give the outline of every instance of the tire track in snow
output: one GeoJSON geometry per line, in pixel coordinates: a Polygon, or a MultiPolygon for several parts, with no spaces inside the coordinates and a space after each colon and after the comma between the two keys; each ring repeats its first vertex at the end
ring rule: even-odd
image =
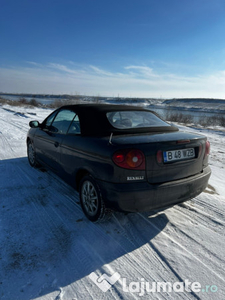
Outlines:
{"type": "MultiPolygon", "coordinates": [[[[162,230],[162,234],[165,236],[174,243],[185,252],[188,253],[189,256],[192,257],[202,265],[210,272],[208,273],[212,273],[222,281],[225,283],[225,278],[223,277],[215,271],[209,266],[205,263],[199,258],[194,254],[188,250],[179,242],[174,238],[173,238],[169,235],[163,231],[162,230]]],[[[159,228],[154,224],[150,221],[140,214],[138,213],[146,222],[152,224],[152,225],[154,228],[159,230],[159,228]]]]}
{"type": "Polygon", "coordinates": [[[224,263],[224,256],[222,252],[220,252],[217,254],[213,251],[215,246],[212,241],[208,243],[209,237],[207,242],[202,243],[202,239],[204,238],[204,234],[206,231],[213,230],[212,234],[220,236],[219,241],[224,240],[225,234],[225,222],[221,223],[218,219],[216,219],[208,214],[202,213],[199,210],[199,214],[192,209],[189,213],[188,208],[187,209],[183,203],[182,206],[174,207],[173,210],[176,211],[176,215],[178,218],[172,218],[173,221],[170,221],[171,230],[177,233],[176,234],[180,240],[188,242],[190,248],[197,249],[200,253],[204,253],[203,260],[208,261],[212,260],[213,256],[213,262],[217,267],[217,268],[225,278],[225,273],[223,265],[224,263]],[[202,227],[201,230],[194,230],[190,231],[188,226],[185,225],[181,227],[179,224],[179,215],[177,215],[177,212],[185,217],[185,220],[189,220],[195,224],[194,228],[198,227],[198,228],[202,227]],[[184,208],[184,211],[181,209],[184,208]],[[198,234],[201,232],[201,235],[198,234]]]}
{"type": "MultiPolygon", "coordinates": [[[[147,244],[147,240],[146,239],[138,229],[133,226],[132,222],[133,216],[127,216],[128,222],[127,221],[125,225],[120,223],[122,222],[116,216],[116,214],[114,214],[114,219],[116,222],[116,226],[117,224],[120,228],[120,233],[122,234],[124,241],[124,246],[125,248],[127,243],[125,241],[127,240],[131,243],[133,247],[138,249],[141,245],[146,244],[147,244]]],[[[152,255],[151,258],[151,264],[152,264],[159,267],[161,264],[161,271],[167,269],[163,262],[159,259],[159,257],[154,255],[154,250],[153,252],[151,248],[150,251],[152,255]]],[[[140,261],[139,262],[138,260],[137,265],[141,265],[143,270],[145,270],[146,269],[144,264],[140,261]]],[[[136,258],[135,258],[132,253],[133,258],[136,260],[136,258]]],[[[165,278],[160,278],[163,279],[165,278]]]]}
{"type": "MultiPolygon", "coordinates": [[[[174,281],[184,281],[180,276],[171,266],[165,259],[162,254],[158,251],[151,241],[146,241],[146,239],[141,233],[141,228],[144,228],[142,218],[136,216],[138,215],[130,215],[128,219],[128,223],[129,230],[124,231],[124,226],[118,218],[114,217],[122,232],[123,237],[130,240],[132,242],[137,241],[136,248],[141,247],[142,253],[140,253],[140,257],[143,257],[144,251],[146,254],[146,260],[142,261],[137,254],[139,250],[136,250],[134,255],[132,252],[129,253],[130,261],[129,271],[135,268],[135,273],[134,278],[136,277],[136,273],[139,273],[142,278],[145,277],[144,273],[146,273],[146,277],[154,282],[171,282],[171,278],[174,281]],[[149,273],[149,269],[154,270],[153,274],[149,273]],[[130,224],[134,222],[134,223],[138,225],[134,226],[130,224]],[[143,240],[145,241],[145,245],[143,245],[143,240]]],[[[194,299],[192,298],[199,299],[199,297],[193,293],[179,295],[179,299],[194,299]]],[[[165,293],[160,295],[161,299],[166,299],[170,298],[170,293],[165,293]]],[[[157,233],[161,232],[162,228],[157,228],[157,233]]],[[[174,294],[171,298],[174,299],[174,294]]]]}
{"type": "MultiPolygon", "coordinates": [[[[181,240],[184,242],[186,241],[191,249],[198,249],[199,254],[200,253],[204,253],[204,255],[202,258],[202,262],[208,269],[212,269],[207,265],[207,262],[212,260],[213,257],[213,265],[217,267],[217,270],[221,271],[220,272],[220,276],[224,276],[222,277],[225,278],[225,272],[223,264],[224,264],[223,255],[222,253],[220,258],[216,253],[214,253],[212,249],[209,249],[208,245],[202,243],[202,239],[201,241],[198,236],[194,236],[194,233],[190,234],[189,233],[189,232],[184,229],[181,229],[176,226],[176,223],[172,222],[170,223],[171,229],[169,230],[173,231],[173,229],[176,233],[176,236],[181,240]]],[[[221,236],[221,239],[224,239],[224,236],[221,236]]]]}
{"type": "MultiPolygon", "coordinates": [[[[220,210],[220,209],[217,208],[217,206],[213,205],[210,203],[200,199],[201,198],[201,194],[199,197],[195,198],[195,203],[199,206],[204,209],[205,208],[212,213],[212,212],[216,214],[217,215],[219,220],[222,224],[224,219],[224,214],[225,212],[220,210]],[[220,220],[219,218],[220,216],[221,218],[220,220]]],[[[209,215],[209,213],[204,211],[204,213],[207,215],[209,215]]],[[[192,208],[193,207],[188,204],[186,205],[191,207],[189,208],[192,208]]],[[[201,210],[197,208],[195,208],[198,210],[201,210]]],[[[220,200],[221,202],[221,198],[220,196],[220,200]]],[[[224,209],[225,211],[225,208],[224,209]]]]}
{"type": "Polygon", "coordinates": [[[16,153],[13,149],[10,143],[7,139],[3,133],[1,135],[3,139],[1,139],[5,141],[3,142],[4,146],[4,151],[7,151],[6,153],[8,153],[8,151],[7,150],[9,149],[11,153],[14,155],[12,156],[16,158],[16,153]],[[5,148],[9,148],[7,149],[5,148]]]}
{"type": "Polygon", "coordinates": [[[224,234],[225,224],[225,222],[218,218],[212,215],[211,215],[204,211],[195,207],[187,204],[180,204],[172,208],[178,211],[186,217],[189,218],[190,221],[194,223],[199,223],[204,226],[213,231],[219,232],[224,234]]]}
{"type": "Polygon", "coordinates": [[[23,132],[27,133],[28,129],[26,129],[22,127],[21,128],[21,124],[18,125],[18,123],[14,123],[4,119],[0,117],[0,120],[7,124],[7,126],[10,125],[17,128],[18,129],[23,132]]]}

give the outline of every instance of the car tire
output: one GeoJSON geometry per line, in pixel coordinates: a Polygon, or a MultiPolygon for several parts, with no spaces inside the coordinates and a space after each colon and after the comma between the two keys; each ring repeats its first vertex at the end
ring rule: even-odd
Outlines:
{"type": "Polygon", "coordinates": [[[100,190],[97,184],[93,178],[89,175],[85,175],[80,182],[79,189],[80,203],[83,211],[87,218],[92,222],[101,221],[105,220],[107,212],[105,206],[104,202],[102,198],[100,190]]]}
{"type": "Polygon", "coordinates": [[[36,159],[36,155],[33,145],[31,141],[28,141],[27,146],[27,152],[28,160],[30,165],[35,168],[39,166],[39,165],[36,159]]]}

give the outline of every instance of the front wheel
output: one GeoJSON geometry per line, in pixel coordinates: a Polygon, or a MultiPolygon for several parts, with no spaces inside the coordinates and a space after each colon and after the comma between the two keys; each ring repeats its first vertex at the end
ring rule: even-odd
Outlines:
{"type": "Polygon", "coordinates": [[[28,141],[27,146],[27,152],[29,164],[33,167],[38,167],[38,164],[36,160],[36,156],[34,148],[32,143],[30,142],[32,141],[28,141]]]}
{"type": "Polygon", "coordinates": [[[106,214],[106,211],[104,203],[101,195],[100,190],[97,184],[94,180],[90,175],[86,175],[88,176],[84,176],[80,183],[79,189],[80,201],[82,209],[87,218],[91,221],[94,222],[98,221],[103,220],[106,214]]]}

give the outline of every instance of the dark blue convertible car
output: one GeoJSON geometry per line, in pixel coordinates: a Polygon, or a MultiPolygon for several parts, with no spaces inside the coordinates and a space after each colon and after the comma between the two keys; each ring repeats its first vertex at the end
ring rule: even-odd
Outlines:
{"type": "Polygon", "coordinates": [[[30,122],[30,129],[27,136],[27,148],[29,164],[33,167],[44,166],[51,169],[73,186],[80,193],[80,203],[84,213],[92,222],[102,219],[108,210],[114,210],[128,212],[148,211],[173,205],[190,199],[198,195],[206,188],[211,171],[208,165],[208,157],[210,149],[210,145],[205,136],[179,131],[177,127],[164,121],[151,111],[140,107],[117,105],[82,104],[63,106],[52,113],[41,123],[34,121],[30,122]]]}

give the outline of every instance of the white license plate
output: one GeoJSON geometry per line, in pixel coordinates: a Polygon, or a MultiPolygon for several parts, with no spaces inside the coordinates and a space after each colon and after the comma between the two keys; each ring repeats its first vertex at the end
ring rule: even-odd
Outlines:
{"type": "Polygon", "coordinates": [[[188,149],[173,150],[169,151],[163,152],[164,162],[170,162],[179,160],[190,159],[195,157],[195,152],[194,148],[190,148],[188,149]]]}

